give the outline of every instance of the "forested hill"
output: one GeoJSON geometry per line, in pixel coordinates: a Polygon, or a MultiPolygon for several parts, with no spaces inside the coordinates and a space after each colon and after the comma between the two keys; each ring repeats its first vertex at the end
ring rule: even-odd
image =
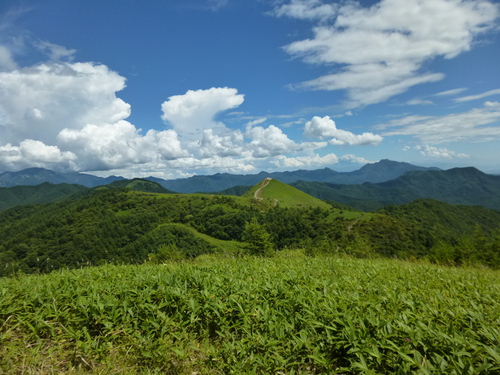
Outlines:
{"type": "MultiPolygon", "coordinates": [[[[53,184],[45,182],[39,185],[16,186],[8,188],[0,188],[0,212],[15,206],[31,204],[41,204],[70,198],[77,199],[82,193],[91,191],[91,189],[80,185],[70,184],[53,184]]],[[[154,182],[142,179],[135,179],[131,180],[118,180],[104,187],[108,189],[126,189],[144,192],[169,194],[173,193],[154,182]]]]}
{"type": "Polygon", "coordinates": [[[120,180],[113,182],[106,187],[110,188],[125,189],[129,189],[135,191],[154,193],[171,194],[175,193],[167,189],[166,189],[158,183],[151,181],[143,179],[136,178],[131,180],[120,180]]]}
{"type": "Polygon", "coordinates": [[[84,186],[72,184],[56,184],[46,183],[34,186],[17,186],[9,188],[4,188],[0,187],[0,211],[2,211],[15,206],[30,204],[40,204],[60,200],[79,192],[87,190],[84,186]]]}
{"type": "MultiPolygon", "coordinates": [[[[192,258],[204,253],[221,252],[237,256],[248,253],[263,256],[287,248],[303,248],[310,255],[323,252],[361,257],[425,258],[436,262],[454,264],[482,264],[492,267],[500,267],[500,230],[491,230],[500,227],[499,212],[472,207],[465,209],[450,206],[444,203],[426,205],[425,209],[409,205],[400,209],[388,208],[385,212],[367,213],[332,207],[276,180],[260,182],[247,197],[237,197],[197,194],[165,194],[110,187],[99,187],[62,201],[39,205],[18,206],[0,213],[0,275],[10,275],[17,272],[46,272],[63,267],[73,268],[108,263],[127,263],[160,262],[166,259],[192,258]],[[449,235],[453,232],[452,226],[460,228],[460,234],[449,235]],[[438,219],[440,215],[448,217],[452,214],[453,220],[438,219]],[[468,252],[461,251],[465,243],[468,252]]],[[[136,185],[145,186],[141,181],[135,181],[136,185]]]]}
{"type": "Polygon", "coordinates": [[[401,205],[389,205],[374,212],[394,217],[398,219],[411,221],[420,227],[432,233],[438,233],[441,238],[446,238],[450,240],[460,238],[463,234],[471,235],[480,228],[486,232],[494,231],[500,228],[500,210],[490,210],[482,207],[476,206],[452,205],[441,201],[430,199],[418,199],[409,204],[401,205]]]}
{"type": "Polygon", "coordinates": [[[500,209],[500,176],[486,174],[472,167],[458,168],[442,171],[411,171],[396,179],[376,184],[366,183],[359,185],[343,185],[315,182],[300,181],[291,185],[311,195],[323,200],[332,200],[362,210],[368,211],[380,208],[389,204],[407,204],[416,199],[426,198],[440,200],[451,204],[476,205],[492,209],[500,209]]]}

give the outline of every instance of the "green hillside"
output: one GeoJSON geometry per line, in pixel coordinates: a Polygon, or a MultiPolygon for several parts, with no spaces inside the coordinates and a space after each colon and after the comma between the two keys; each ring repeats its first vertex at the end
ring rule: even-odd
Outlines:
{"type": "Polygon", "coordinates": [[[0,213],[0,276],[13,274],[20,271],[28,273],[47,272],[61,268],[74,268],[111,263],[141,264],[149,260],[159,261],[174,258],[193,258],[206,253],[257,254],[264,247],[268,255],[288,248],[302,248],[312,255],[318,253],[343,254],[359,257],[427,258],[436,262],[484,264],[493,267],[500,267],[500,231],[493,230],[500,227],[499,213],[476,207],[460,208],[442,204],[427,205],[427,210],[422,210],[419,205],[404,207],[402,212],[392,208],[376,213],[364,213],[330,205],[276,180],[266,180],[255,186],[243,197],[200,194],[169,194],[150,192],[158,186],[148,181],[132,180],[84,191],[67,200],[35,206],[19,206],[0,213]],[[459,244],[467,242],[467,253],[462,252],[459,244]],[[443,251],[443,243],[453,247],[443,251]]]}
{"type": "Polygon", "coordinates": [[[242,196],[252,188],[252,186],[246,186],[239,185],[226,189],[225,189],[217,193],[217,194],[221,195],[225,195],[242,196]]]}
{"type": "Polygon", "coordinates": [[[491,210],[478,206],[474,206],[452,205],[441,201],[428,199],[418,199],[409,204],[396,206],[392,205],[385,207],[375,212],[380,213],[403,220],[410,220],[424,229],[437,233],[444,237],[455,238],[465,235],[472,235],[477,226],[481,227],[484,231],[489,232],[500,228],[500,211],[496,210],[491,210]]]}
{"type": "Polygon", "coordinates": [[[287,184],[281,182],[275,179],[267,178],[250,189],[242,196],[248,198],[254,198],[270,205],[278,205],[281,207],[318,207],[326,209],[332,208],[327,203],[319,199],[313,197],[287,184]]]}
{"type": "Polygon", "coordinates": [[[158,183],[143,179],[136,178],[131,180],[124,180],[114,181],[106,187],[112,188],[125,189],[129,189],[135,191],[145,192],[152,193],[173,194],[175,193],[165,188],[158,183]]]}
{"type": "Polygon", "coordinates": [[[377,209],[390,204],[407,204],[416,199],[434,199],[443,201],[451,204],[481,206],[491,209],[500,209],[500,176],[488,175],[474,168],[456,168],[444,171],[411,171],[396,179],[381,183],[365,183],[361,185],[338,185],[326,183],[298,181],[293,186],[311,195],[323,200],[333,200],[360,210],[369,211],[377,209]]]}
{"type": "Polygon", "coordinates": [[[87,190],[86,187],[79,185],[65,184],[65,183],[55,185],[47,182],[39,185],[31,186],[17,186],[6,188],[0,186],[0,211],[2,211],[15,206],[30,204],[40,204],[60,200],[70,196],[70,195],[87,190]]]}

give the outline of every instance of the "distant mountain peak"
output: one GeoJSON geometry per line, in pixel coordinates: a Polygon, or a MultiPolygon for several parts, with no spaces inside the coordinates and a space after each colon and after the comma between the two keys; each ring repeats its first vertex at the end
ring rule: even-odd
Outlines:
{"type": "Polygon", "coordinates": [[[374,163],[369,163],[360,168],[360,170],[374,169],[387,168],[394,168],[414,170],[439,170],[439,168],[433,167],[429,167],[431,168],[417,166],[410,163],[404,162],[400,162],[387,159],[383,159],[379,161],[374,163]]]}
{"type": "Polygon", "coordinates": [[[124,178],[115,176],[104,178],[98,177],[93,175],[74,172],[66,173],[59,172],[37,167],[33,167],[22,170],[13,172],[6,172],[0,173],[0,187],[9,187],[21,185],[28,186],[38,185],[44,182],[47,182],[57,184],[65,183],[82,185],[86,187],[93,187],[101,185],[105,185],[117,180],[123,179],[124,178]]]}

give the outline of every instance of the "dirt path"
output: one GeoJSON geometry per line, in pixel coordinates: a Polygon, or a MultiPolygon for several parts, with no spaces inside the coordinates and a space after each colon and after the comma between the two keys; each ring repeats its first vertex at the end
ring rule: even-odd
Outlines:
{"type": "Polygon", "coordinates": [[[262,193],[262,189],[264,189],[269,183],[269,182],[273,179],[269,177],[265,179],[264,179],[261,184],[261,187],[255,191],[254,196],[255,199],[259,200],[263,200],[262,196],[261,198],[262,193]]]}
{"type": "Polygon", "coordinates": [[[357,223],[363,218],[364,214],[363,214],[360,216],[353,222],[348,226],[348,232],[351,232],[354,225],[357,223]]]}

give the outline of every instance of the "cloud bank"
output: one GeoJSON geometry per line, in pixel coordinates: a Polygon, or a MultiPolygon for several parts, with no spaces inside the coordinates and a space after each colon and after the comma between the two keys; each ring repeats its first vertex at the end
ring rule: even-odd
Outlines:
{"type": "Polygon", "coordinates": [[[500,139],[500,127],[493,125],[500,120],[500,102],[485,102],[483,108],[475,108],[469,111],[457,113],[453,113],[442,116],[408,116],[398,119],[393,120],[385,124],[376,125],[375,128],[380,130],[387,129],[392,129],[381,133],[385,136],[411,136],[417,138],[426,144],[437,144],[462,141],[485,142],[500,139]]]}
{"type": "MultiPolygon", "coordinates": [[[[235,88],[221,87],[188,91],[184,94],[172,96],[161,104],[162,118],[165,123],[164,129],[143,131],[127,120],[131,113],[131,106],[116,95],[127,86],[125,78],[101,64],[60,61],[73,59],[74,51],[45,42],[37,47],[47,52],[51,61],[20,69],[10,62],[8,54],[0,61],[5,70],[0,73],[0,170],[16,170],[35,166],[67,171],[116,171],[126,175],[149,172],[166,177],[181,175],[183,170],[253,171],[258,165],[322,165],[327,161],[335,164],[339,159],[335,156],[322,157],[314,156],[314,150],[327,146],[327,142],[296,142],[275,125],[262,126],[266,118],[250,122],[242,129],[233,129],[214,119],[221,113],[243,105],[244,97],[235,88]]],[[[337,128],[337,138],[348,144],[363,144],[366,135],[356,136],[337,128]]]]}
{"type": "Polygon", "coordinates": [[[327,4],[319,0],[293,0],[274,9],[274,14],[279,17],[286,17],[316,21],[312,38],[296,41],[283,48],[287,53],[309,64],[332,67],[329,73],[312,80],[300,83],[296,87],[311,90],[346,90],[347,96],[346,107],[353,108],[383,102],[394,96],[404,92],[416,85],[438,81],[444,78],[444,74],[424,71],[425,63],[437,57],[454,58],[463,52],[471,49],[474,38],[492,27],[500,12],[500,5],[486,1],[424,0],[383,0],[370,7],[364,7],[358,2],[348,2],[339,4],[327,4]]]}

